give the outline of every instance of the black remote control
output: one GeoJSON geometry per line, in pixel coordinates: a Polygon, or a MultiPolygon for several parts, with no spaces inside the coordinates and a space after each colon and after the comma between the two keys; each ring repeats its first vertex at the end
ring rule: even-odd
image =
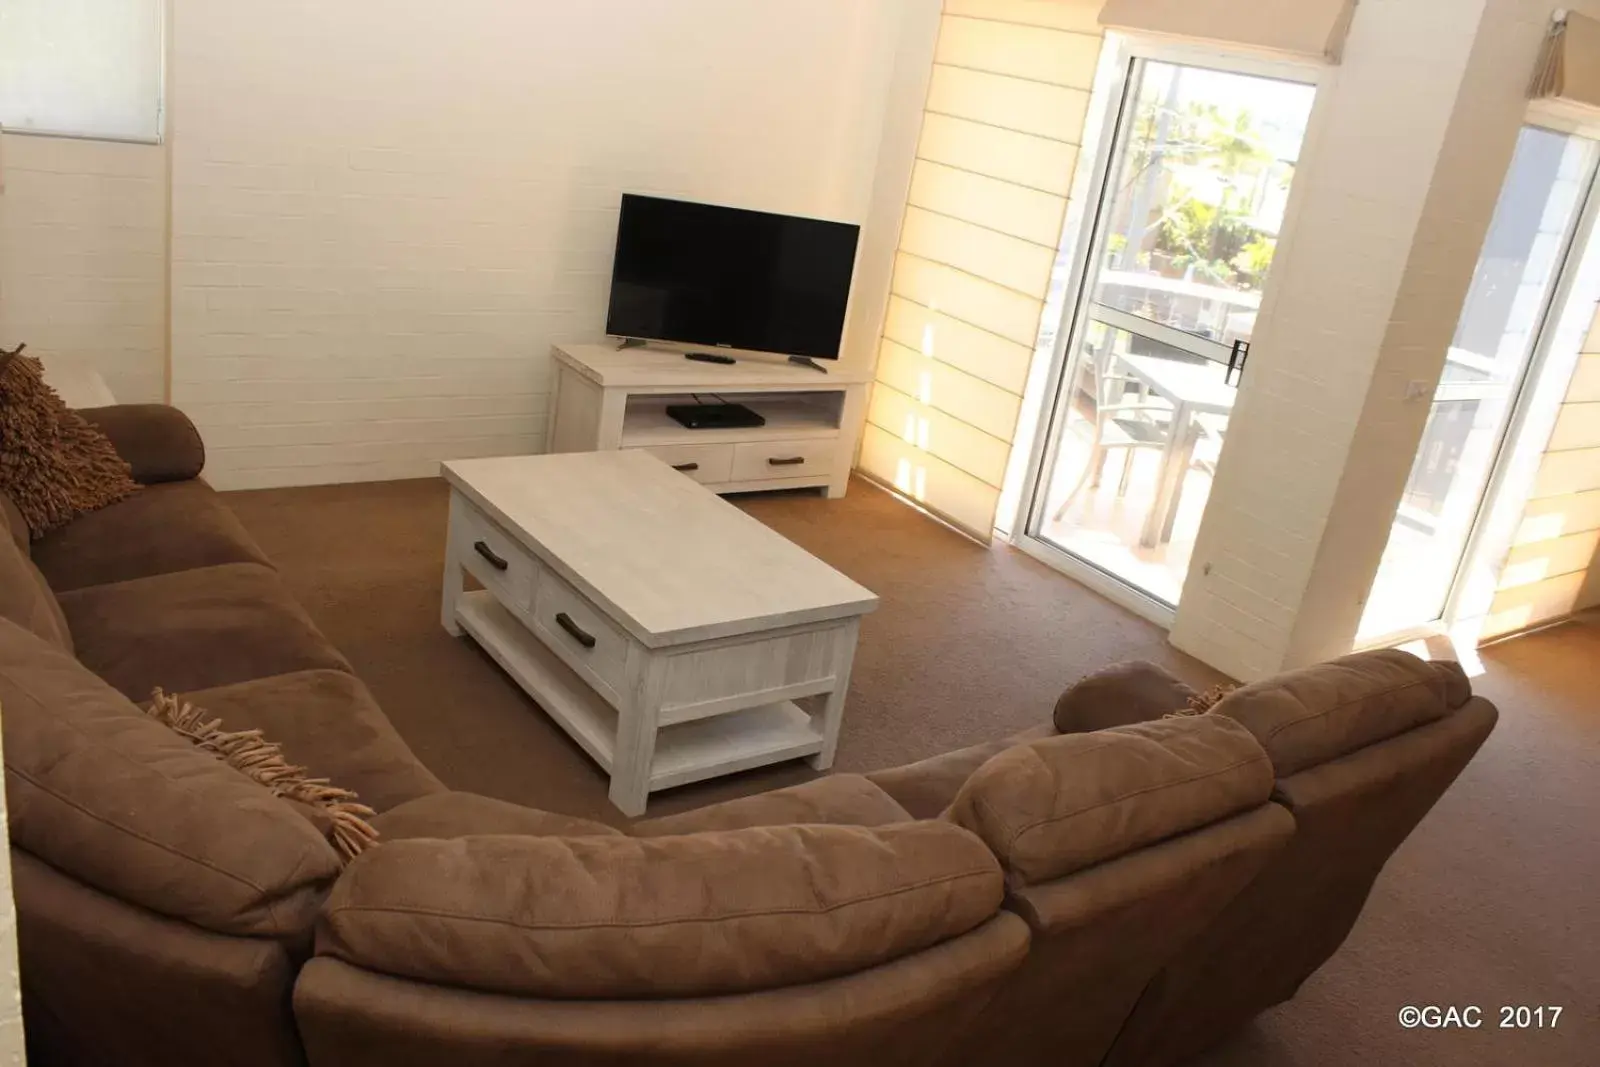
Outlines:
{"type": "Polygon", "coordinates": [[[686,353],[684,357],[686,360],[725,365],[734,365],[739,361],[730,356],[708,353],[686,353]]]}

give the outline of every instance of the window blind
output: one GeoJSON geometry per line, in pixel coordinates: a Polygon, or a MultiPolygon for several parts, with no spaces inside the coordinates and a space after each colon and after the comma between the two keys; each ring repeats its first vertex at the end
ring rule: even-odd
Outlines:
{"type": "Polygon", "coordinates": [[[1217,42],[1280,53],[1338,60],[1358,0],[1106,0],[1099,20],[1106,28],[1217,42]]]}
{"type": "Polygon", "coordinates": [[[163,0],[3,0],[0,4],[0,125],[14,130],[98,138],[153,141],[159,139],[162,78],[163,0]]]}
{"type": "Polygon", "coordinates": [[[1553,25],[1534,77],[1532,92],[1533,98],[1550,98],[1590,108],[1600,108],[1600,21],[1575,13],[1569,13],[1566,18],[1553,25]]]}
{"type": "Polygon", "coordinates": [[[891,295],[860,458],[861,470],[985,541],[992,533],[1067,207],[1101,45],[1097,0],[947,0],[891,290],[891,295]]]}

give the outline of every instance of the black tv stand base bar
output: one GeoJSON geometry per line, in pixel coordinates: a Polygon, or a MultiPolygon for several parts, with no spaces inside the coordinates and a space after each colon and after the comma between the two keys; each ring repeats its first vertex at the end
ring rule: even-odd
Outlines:
{"type": "Polygon", "coordinates": [[[789,356],[788,362],[795,365],[808,368],[816,371],[825,375],[828,373],[827,369],[810,357],[802,356],[789,356]]]}

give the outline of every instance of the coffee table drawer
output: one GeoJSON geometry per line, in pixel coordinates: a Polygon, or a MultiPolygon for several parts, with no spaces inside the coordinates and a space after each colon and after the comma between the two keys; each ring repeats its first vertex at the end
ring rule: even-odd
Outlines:
{"type": "Polygon", "coordinates": [[[533,613],[534,626],[546,644],[571,666],[585,676],[612,704],[617,704],[626,683],[627,653],[632,640],[567,582],[548,569],[540,575],[533,613]]]}
{"type": "Polygon", "coordinates": [[[765,441],[741,443],[734,446],[732,481],[751,481],[824,476],[830,473],[838,443],[830,438],[794,441],[765,441]]]}
{"type": "Polygon", "coordinates": [[[734,461],[734,446],[730,444],[708,444],[704,445],[670,445],[652,446],[644,449],[682,473],[701,483],[722,483],[730,480],[734,461]]]}
{"type": "Polygon", "coordinates": [[[464,502],[458,513],[461,564],[510,608],[525,610],[532,604],[540,566],[536,559],[488,518],[464,502]]]}

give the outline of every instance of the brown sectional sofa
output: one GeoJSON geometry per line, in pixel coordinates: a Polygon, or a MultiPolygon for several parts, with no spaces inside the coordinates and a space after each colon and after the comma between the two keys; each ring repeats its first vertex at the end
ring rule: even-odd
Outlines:
{"type": "Polygon", "coordinates": [[[445,788],[405,745],[345,661],[285,591],[270,563],[199,476],[204,456],[192,426],[172,409],[144,406],[91,411],[147,488],[32,544],[5,500],[9,538],[0,538],[0,704],[29,1051],[43,1064],[433,1065],[770,1064],[1167,1064],[1183,1059],[1289,995],[1345,938],[1383,864],[1486,738],[1496,715],[1457,671],[1392,652],[1353,658],[1238,690],[1207,716],[1168,717],[1189,695],[1180,684],[1145,673],[1090,682],[1057,709],[1056,725],[903,768],[829,779],[618,829],[445,788]],[[230,729],[259,728],[314,773],[356,790],[376,809],[381,843],[346,866],[312,821],[140,712],[157,685],[217,714],[230,729]]]}

